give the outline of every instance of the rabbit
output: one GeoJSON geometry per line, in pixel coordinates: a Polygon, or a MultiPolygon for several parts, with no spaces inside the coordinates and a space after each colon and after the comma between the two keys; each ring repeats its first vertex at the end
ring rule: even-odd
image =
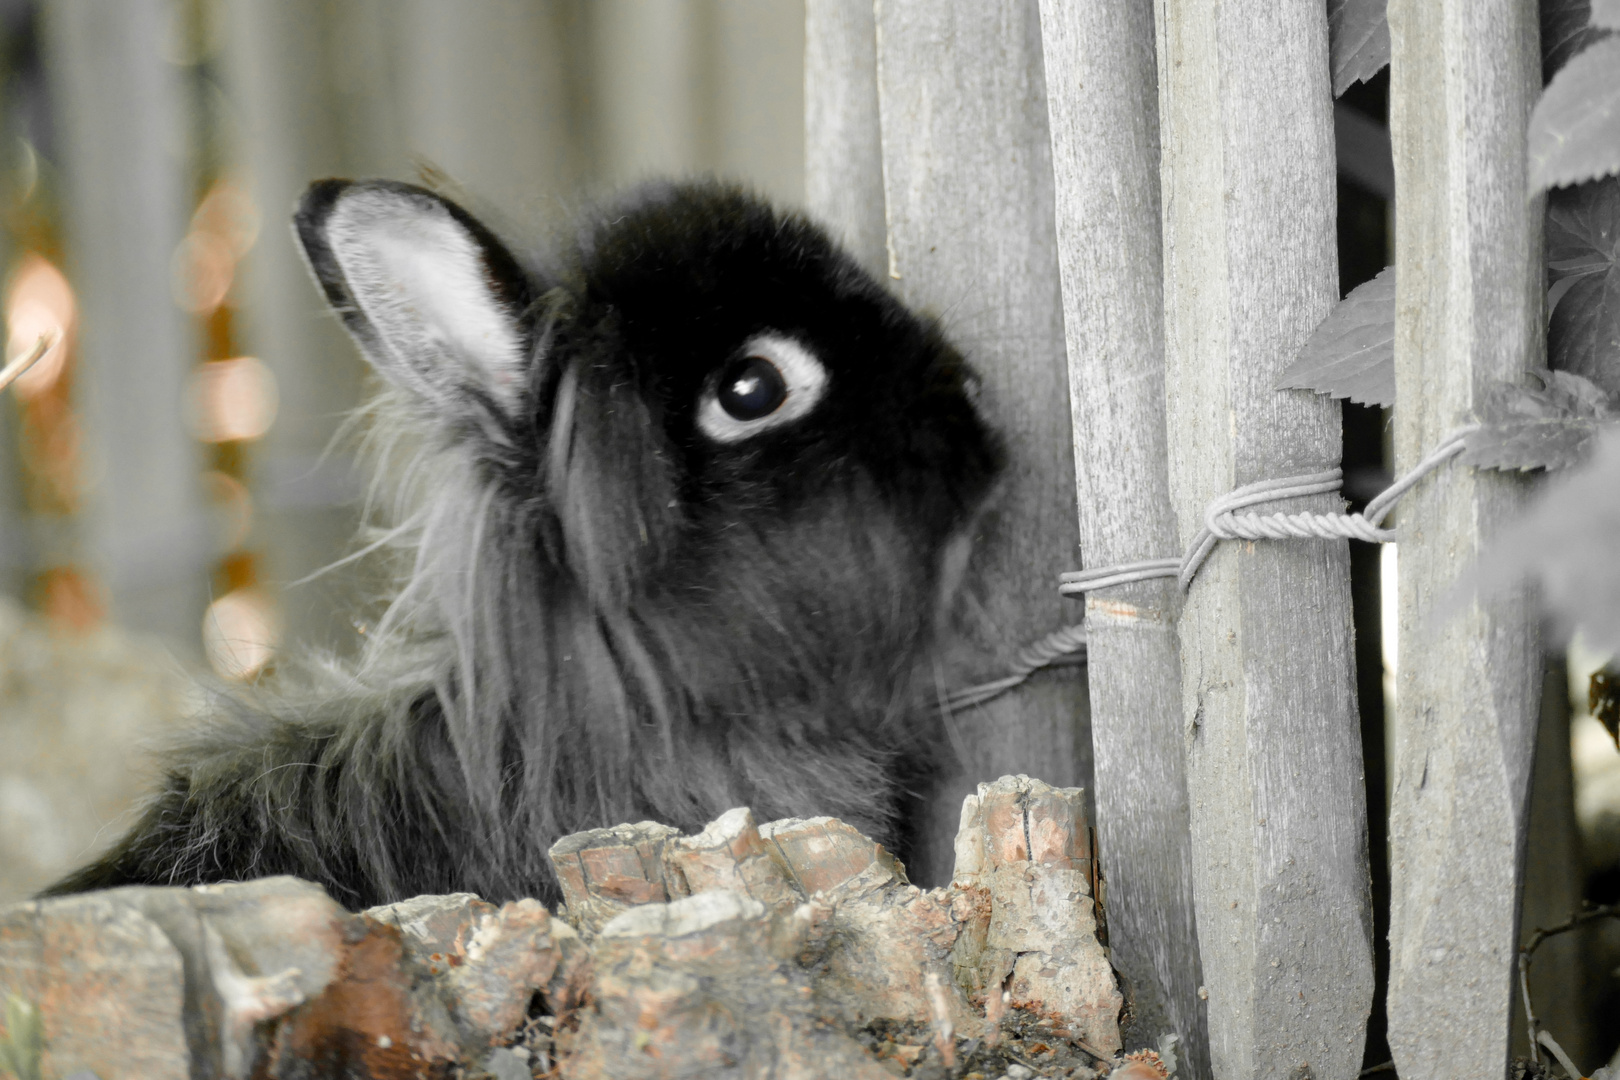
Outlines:
{"type": "Polygon", "coordinates": [[[559,899],[546,851],[563,834],[648,818],[692,832],[732,806],[750,806],[760,820],[831,814],[904,853],[903,814],[936,765],[942,741],[934,675],[974,522],[1003,466],[1003,446],[975,403],[976,376],[934,323],[909,312],[813,223],[718,181],[649,184],[580,225],[558,249],[523,260],[449,198],[403,182],[327,180],[312,184],[294,213],[295,231],[320,289],[384,384],[370,437],[404,455],[396,523],[373,545],[401,553],[385,614],[352,659],[219,695],[196,732],[169,753],[161,788],[110,852],[46,891],[57,894],[129,884],[185,885],[289,873],[318,883],[353,909],[425,893],[474,892],[488,900],[559,899]]]}

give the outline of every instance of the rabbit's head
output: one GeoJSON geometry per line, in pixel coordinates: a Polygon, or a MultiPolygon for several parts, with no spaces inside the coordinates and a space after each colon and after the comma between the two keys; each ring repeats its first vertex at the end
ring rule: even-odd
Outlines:
{"type": "Polygon", "coordinates": [[[1000,448],[971,401],[973,374],[932,323],[912,315],[812,224],[721,184],[649,186],[584,229],[572,250],[521,261],[463,209],[429,191],[396,183],[325,181],[311,188],[297,213],[297,231],[326,297],[391,390],[398,415],[422,434],[415,504],[399,528],[414,554],[370,661],[433,681],[470,780],[488,774],[492,814],[515,768],[548,808],[546,824],[564,829],[645,815],[690,826],[732,805],[750,804],[764,817],[787,813],[846,813],[853,824],[881,830],[887,770],[917,736],[950,551],[982,503],[1000,464],[1000,448]]]}

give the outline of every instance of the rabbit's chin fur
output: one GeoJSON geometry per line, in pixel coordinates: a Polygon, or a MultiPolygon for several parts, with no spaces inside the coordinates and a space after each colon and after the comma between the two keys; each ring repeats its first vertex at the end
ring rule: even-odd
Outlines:
{"type": "MultiPolygon", "coordinates": [[[[692,832],[730,807],[750,806],[759,820],[828,814],[902,847],[904,809],[937,763],[935,659],[968,552],[967,531],[999,467],[999,447],[961,392],[966,369],[932,326],[908,315],[811,226],[728,188],[696,186],[646,192],[588,238],[572,270],[508,282],[500,305],[535,358],[521,391],[484,392],[475,381],[444,390],[390,370],[354,285],[323,262],[307,202],[300,224],[318,278],[389,385],[371,404],[367,439],[378,467],[373,554],[391,566],[394,584],[356,659],[284,663],[274,682],[219,691],[198,731],[169,754],[167,780],[131,833],[104,858],[55,887],[56,893],[127,883],[187,884],[288,872],[318,882],[356,908],[428,892],[472,891],[492,900],[557,896],[545,851],[566,832],[651,818],[692,832]],[[777,303],[770,319],[811,341],[833,372],[829,400],[790,431],[733,448],[710,445],[692,428],[690,403],[715,377],[651,354],[679,336],[665,319],[707,299],[717,289],[714,311],[777,303]],[[657,261],[690,294],[661,309],[636,276],[657,261]],[[787,278],[788,299],[753,296],[734,259],[761,261],[757,277],[787,278]]],[[[385,217],[397,198],[451,222],[430,195],[396,185],[354,186],[321,197],[375,197],[385,217]]]]}

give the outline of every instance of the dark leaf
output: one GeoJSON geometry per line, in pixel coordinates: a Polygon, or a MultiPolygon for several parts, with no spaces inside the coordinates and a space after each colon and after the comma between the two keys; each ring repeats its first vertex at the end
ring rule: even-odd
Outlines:
{"type": "Polygon", "coordinates": [[[1551,318],[1548,330],[1548,361],[1553,368],[1584,376],[1611,395],[1620,394],[1620,180],[1610,178],[1550,194],[1545,232],[1553,287],[1550,293],[1551,318]]]}
{"type": "Polygon", "coordinates": [[[1620,0],[1592,0],[1590,20],[1593,26],[1611,30],[1620,30],[1620,0]]]}
{"type": "Polygon", "coordinates": [[[1600,651],[1620,651],[1620,522],[1620,429],[1606,424],[1591,460],[1553,485],[1533,503],[1524,517],[1500,534],[1481,569],[1481,580],[1487,588],[1500,587],[1527,576],[1540,583],[1547,604],[1569,629],[1580,625],[1587,640],[1600,651]]]}
{"type": "Polygon", "coordinates": [[[1598,261],[1612,264],[1620,261],[1620,181],[1603,180],[1553,192],[1548,196],[1546,243],[1548,261],[1555,265],[1571,262],[1598,261]]]}
{"type": "Polygon", "coordinates": [[[1532,112],[1529,133],[1530,178],[1532,191],[1581,182],[1620,171],[1620,77],[1620,36],[1601,39],[1572,58],[1556,73],[1532,112]]]}
{"type": "Polygon", "coordinates": [[[1395,192],[1394,170],[1390,134],[1387,126],[1342,101],[1334,103],[1335,153],[1339,175],[1382,199],[1393,200],[1395,192]]]}
{"type": "Polygon", "coordinates": [[[1386,0],[1327,0],[1330,37],[1330,63],[1334,96],[1340,96],[1354,83],[1368,79],[1389,63],[1391,47],[1386,12],[1386,0]]]}
{"type": "Polygon", "coordinates": [[[1505,384],[1496,388],[1487,406],[1487,417],[1495,419],[1530,418],[1570,418],[1596,420],[1608,419],[1616,414],[1609,394],[1588,379],[1578,374],[1562,371],[1532,371],[1526,373],[1540,383],[1539,388],[1505,384]]]}
{"type": "Polygon", "coordinates": [[[1588,0],[1543,0],[1540,12],[1541,40],[1544,57],[1543,66],[1544,84],[1573,56],[1603,36],[1603,31],[1591,25],[1592,11],[1588,0]]]}
{"type": "Polygon", "coordinates": [[[1583,375],[1611,392],[1620,390],[1620,270],[1611,267],[1606,273],[1588,275],[1577,279],[1555,309],[1549,327],[1549,362],[1560,369],[1583,375]]]}
{"type": "Polygon", "coordinates": [[[1395,394],[1393,351],[1395,299],[1394,267],[1387,267],[1374,278],[1358,287],[1335,306],[1279,380],[1278,389],[1307,389],[1364,404],[1393,406],[1395,394]]]}

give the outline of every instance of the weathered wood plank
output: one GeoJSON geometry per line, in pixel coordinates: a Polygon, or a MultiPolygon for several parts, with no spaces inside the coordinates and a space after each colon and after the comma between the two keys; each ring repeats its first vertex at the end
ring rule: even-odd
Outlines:
{"type": "MultiPolygon", "coordinates": [[[[979,523],[973,579],[983,590],[962,629],[964,649],[946,676],[959,685],[1001,674],[1024,644],[1075,620],[1076,612],[1054,589],[1055,572],[1072,563],[1077,537],[1061,304],[1057,270],[1051,163],[1037,0],[988,5],[971,0],[881,0],[876,9],[878,74],[890,275],[896,291],[909,302],[940,314],[947,331],[984,376],[983,406],[1006,437],[1011,465],[999,494],[979,523]]],[[[1083,672],[1070,668],[1041,672],[1016,692],[952,718],[963,773],[944,794],[936,815],[941,826],[922,880],[944,877],[952,861],[947,824],[976,782],[1006,773],[1027,773],[1058,786],[1089,785],[1090,759],[1083,672]]]]}
{"type": "MultiPolygon", "coordinates": [[[[1041,5],[1073,423],[1081,550],[1088,568],[1161,557],[1176,551],[1178,538],[1169,492],[1165,421],[1157,80],[1152,9],[1131,0],[1101,0],[1081,4],[1044,0],[1041,5]]],[[[1208,1039],[1193,901],[1186,776],[1181,740],[1181,673],[1175,621],[1181,603],[1174,582],[1161,580],[1113,588],[1085,597],[1099,855],[1108,884],[1109,939],[1115,965],[1129,981],[1137,1020],[1127,1042],[1148,1044],[1168,1030],[1182,1037],[1182,1073],[1192,1078],[1209,1076],[1208,1039]]]]}
{"type": "MultiPolygon", "coordinates": [[[[1221,544],[1193,584],[1179,624],[1197,914],[1214,1072],[1219,1077],[1353,1077],[1359,1071],[1373,980],[1364,790],[1351,652],[1351,606],[1345,541],[1221,544]]],[[[1334,169],[1325,8],[1311,0],[1262,5],[1215,5],[1199,0],[1158,0],[1170,485],[1183,546],[1200,526],[1207,502],[1241,484],[1333,467],[1340,458],[1340,410],[1334,401],[1273,388],[1280,373],[1335,301],[1334,169]]],[[[1320,496],[1313,509],[1337,509],[1338,499],[1320,496]]]]}
{"type": "Polygon", "coordinates": [[[873,0],[805,0],[805,203],[814,215],[832,227],[840,239],[870,272],[881,274],[887,270],[885,218],[876,65],[873,0]]]}
{"type": "MultiPolygon", "coordinates": [[[[1522,593],[1474,602],[1453,618],[1437,622],[1434,613],[1495,527],[1516,512],[1526,484],[1517,476],[1453,466],[1418,485],[1399,507],[1400,644],[1391,825],[1392,874],[1390,1040],[1400,1074],[1438,1078],[1503,1076],[1507,1066],[1517,894],[1540,683],[1536,625],[1522,593]]],[[[1410,468],[1448,433],[1471,419],[1495,381],[1514,380],[1543,361],[1541,202],[1526,198],[1526,121],[1540,83],[1537,7],[1531,0],[1472,0],[1443,3],[1394,0],[1389,7],[1392,41],[1391,125],[1397,183],[1396,472],[1410,468]]]]}

